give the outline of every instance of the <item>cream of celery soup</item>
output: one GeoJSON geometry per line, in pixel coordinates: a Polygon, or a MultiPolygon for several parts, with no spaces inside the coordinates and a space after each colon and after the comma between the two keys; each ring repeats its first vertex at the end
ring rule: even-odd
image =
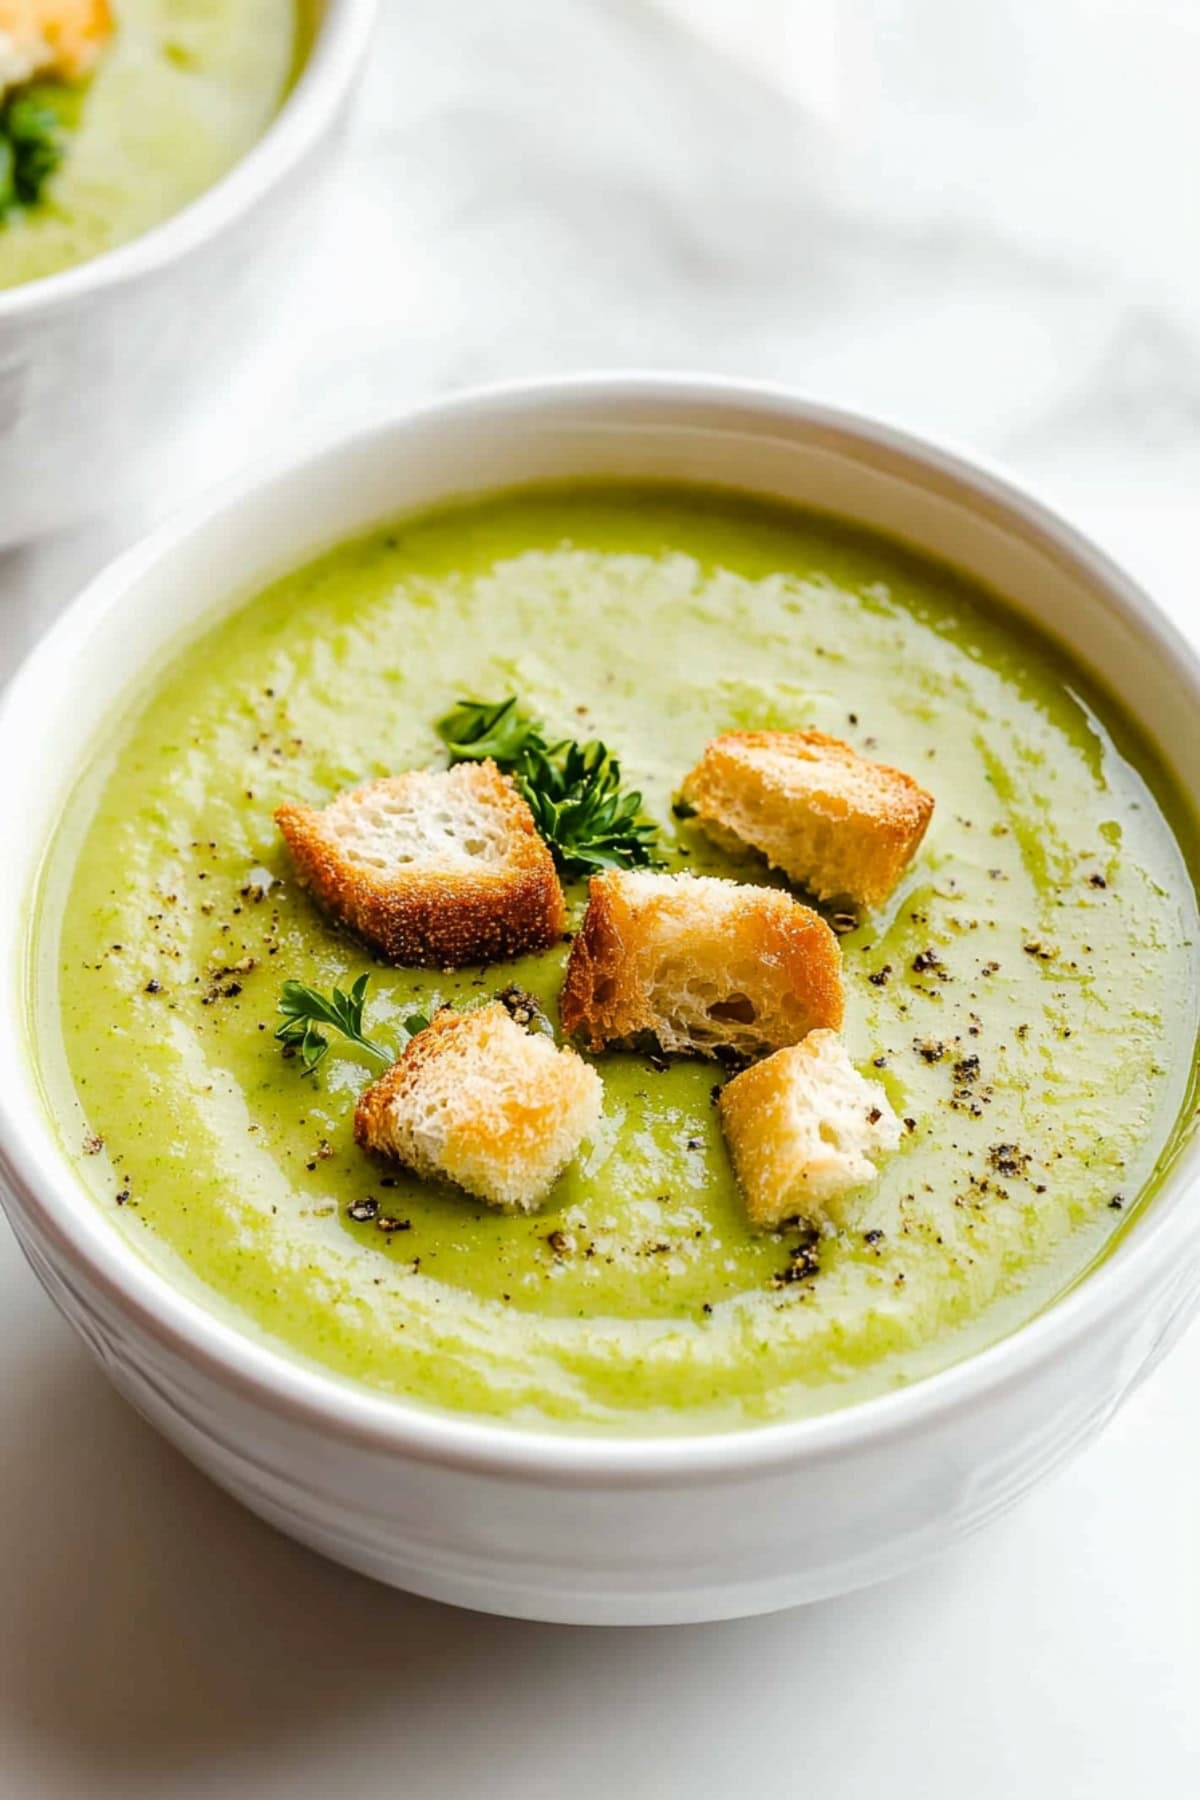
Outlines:
{"type": "MultiPolygon", "coordinates": [[[[113,734],[63,822],[40,896],[36,1025],[48,1097],[81,1178],[112,1222],[166,1276],[292,1355],[394,1396],[521,1423],[640,1433],[724,1429],[838,1408],[942,1368],[1026,1321],[1086,1272],[1155,1184],[1190,1108],[1197,1036],[1197,901],[1174,800],[1120,714],[1046,644],[948,573],[887,543],[818,518],[685,489],[536,490],[402,522],[335,551],[276,584],[184,648],[113,734]],[[539,1211],[514,1216],[368,1155],[354,1144],[354,1104],[380,1069],[337,1035],[313,1074],[276,1038],[283,982],[347,991],[366,974],[363,1031],[383,1046],[401,1043],[408,1019],[520,985],[555,1023],[568,946],[455,972],[389,967],[332,924],[297,881],[272,813],[396,771],[447,766],[435,723],[460,697],[516,695],[552,738],[603,738],[655,824],[665,868],[781,885],[757,857],[719,850],[677,803],[680,782],[718,732],[815,726],[912,775],[937,798],[930,831],[896,892],[879,911],[841,918],[847,1049],[858,1071],[883,1085],[904,1135],[834,1225],[751,1230],[714,1103],[727,1072],[713,1060],[623,1052],[587,1056],[604,1081],[601,1121],[539,1211]]],[[[567,883],[568,927],[578,927],[586,886],[567,883]]]]}

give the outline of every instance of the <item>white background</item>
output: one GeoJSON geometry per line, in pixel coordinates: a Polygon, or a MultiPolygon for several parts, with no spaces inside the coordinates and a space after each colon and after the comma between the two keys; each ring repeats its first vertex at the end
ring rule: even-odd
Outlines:
{"type": "MultiPolygon", "coordinates": [[[[1118,553],[1200,637],[1200,9],[1182,0],[720,0],[445,0],[382,0],[385,18],[333,209],[314,214],[311,264],[256,353],[251,392],[226,402],[194,471],[198,484],[254,453],[467,381],[583,365],[652,364],[772,377],[960,439],[1010,463],[1118,553]]],[[[1200,1335],[1194,1333],[1093,1449],[1017,1514],[941,1563],[885,1589],[770,1619],[686,1630],[588,1632],[484,1620],[381,1590],[290,1546],[209,1487],[115,1398],[50,1309],[5,1236],[0,1261],[0,1800],[453,1797],[883,1796],[891,1800],[1192,1800],[1200,1788],[1200,1335]]],[[[0,666],[4,671],[82,580],[146,521],[129,515],[0,560],[0,666]]]]}

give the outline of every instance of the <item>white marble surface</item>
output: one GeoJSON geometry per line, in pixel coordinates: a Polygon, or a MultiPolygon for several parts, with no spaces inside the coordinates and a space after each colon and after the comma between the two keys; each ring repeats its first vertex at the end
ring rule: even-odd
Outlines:
{"type": "MultiPolygon", "coordinates": [[[[958,438],[1014,465],[1122,556],[1198,637],[1200,550],[1200,8],[1176,0],[741,0],[382,0],[385,27],[356,121],[337,214],[314,220],[312,267],[259,359],[255,393],[224,412],[194,470],[198,484],[258,451],[465,381],[587,364],[692,366],[776,378],[958,438]]],[[[946,1562],[889,1588],[774,1619],[679,1631],[588,1633],[476,1619],[374,1588],[287,1544],[217,1494],[110,1394],[3,1239],[0,1257],[0,1795],[25,1800],[413,1795],[655,1800],[742,1792],[971,1800],[1190,1800],[1200,1785],[1200,1438],[1196,1423],[1200,1336],[1194,1333],[1093,1450],[1021,1511],[946,1562]]],[[[146,522],[126,515],[0,561],[0,667],[6,670],[83,578],[146,522]]]]}

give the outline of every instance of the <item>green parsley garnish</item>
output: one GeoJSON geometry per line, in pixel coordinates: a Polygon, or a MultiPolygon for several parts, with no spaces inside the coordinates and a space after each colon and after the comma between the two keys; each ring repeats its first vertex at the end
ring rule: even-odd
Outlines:
{"type": "Polygon", "coordinates": [[[545,753],[548,748],[540,723],[521,711],[514,696],[497,703],[461,700],[437,723],[436,730],[449,751],[452,763],[492,758],[501,769],[512,772],[520,767],[527,752],[535,750],[545,753]]]}
{"type": "Polygon", "coordinates": [[[641,792],[622,792],[620,764],[602,742],[547,741],[540,723],[521,710],[514,696],[496,703],[462,699],[435,726],[454,763],[491,757],[501,769],[512,774],[560,871],[569,876],[587,876],[601,869],[645,867],[657,861],[657,827],[643,813],[641,792]]]}
{"type": "Polygon", "coordinates": [[[41,197],[45,184],[58,167],[64,154],[62,125],[58,113],[34,93],[24,92],[0,102],[0,220],[17,207],[34,205],[41,197]]]}
{"type": "Polygon", "coordinates": [[[621,766],[602,743],[594,741],[582,745],[570,741],[546,753],[531,750],[518,779],[539,831],[547,841],[562,872],[580,877],[601,869],[646,866],[654,862],[658,828],[642,815],[642,797],[639,791],[621,792],[621,766]]]}
{"type": "MultiPolygon", "coordinates": [[[[390,1066],[397,1055],[366,1036],[363,1030],[364,1001],[369,976],[363,973],[353,984],[348,994],[335,986],[328,996],[298,981],[288,980],[282,984],[279,1005],[285,1021],[276,1030],[275,1037],[286,1047],[299,1052],[305,1074],[314,1073],[329,1050],[329,1042],[321,1026],[332,1027],[363,1052],[390,1066]]],[[[428,1017],[416,1013],[404,1020],[405,1042],[429,1025],[428,1017]]]]}

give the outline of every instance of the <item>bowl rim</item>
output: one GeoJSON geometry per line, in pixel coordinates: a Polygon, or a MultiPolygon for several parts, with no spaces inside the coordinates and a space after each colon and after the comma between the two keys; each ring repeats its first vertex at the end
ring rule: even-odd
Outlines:
{"type": "Polygon", "coordinates": [[[224,175],[178,211],[128,241],[63,270],[0,290],[0,328],[43,314],[154,273],[198,248],[258,205],[325,135],[352,85],[366,51],[377,8],[377,0],[325,0],[312,40],[294,83],[264,133],[224,175]]]}
{"type": "MultiPolygon", "coordinates": [[[[989,1397],[1010,1394],[1163,1279],[1196,1226],[1184,1201],[1200,1177],[1200,1131],[1177,1152],[1147,1215],[1136,1222],[1100,1264],[1023,1326],[960,1361],[898,1389],[816,1416],[728,1430],[665,1435],[549,1430],[448,1411],[369,1389],[272,1346],[170,1281],[106,1219],[51,1136],[49,1121],[24,1118],[0,1080],[0,1187],[61,1259],[157,1344],[245,1400],[352,1445],[443,1468],[564,1486],[668,1488],[695,1474],[734,1481],[752,1472],[836,1457],[946,1422],[989,1397]]],[[[985,459],[886,421],[810,399],[783,386],[694,373],[590,372],[495,383],[456,392],[252,464],[186,505],[95,576],[35,644],[0,698],[0,767],[9,748],[21,751],[20,767],[35,769],[39,694],[55,684],[59,651],[119,610],[127,590],[160,561],[232,509],[259,502],[298,479],[372,448],[382,455],[399,435],[448,419],[529,413],[557,406],[716,405],[854,439],[860,446],[897,455],[928,477],[947,479],[1089,575],[1100,602],[1120,616],[1200,693],[1200,656],[1156,604],[1106,553],[1023,486],[985,459]]],[[[18,959],[0,969],[0,1056],[21,1056],[26,1046],[18,959]]],[[[143,669],[131,660],[130,686],[143,669]]],[[[12,903],[23,912],[27,892],[12,903]]]]}

